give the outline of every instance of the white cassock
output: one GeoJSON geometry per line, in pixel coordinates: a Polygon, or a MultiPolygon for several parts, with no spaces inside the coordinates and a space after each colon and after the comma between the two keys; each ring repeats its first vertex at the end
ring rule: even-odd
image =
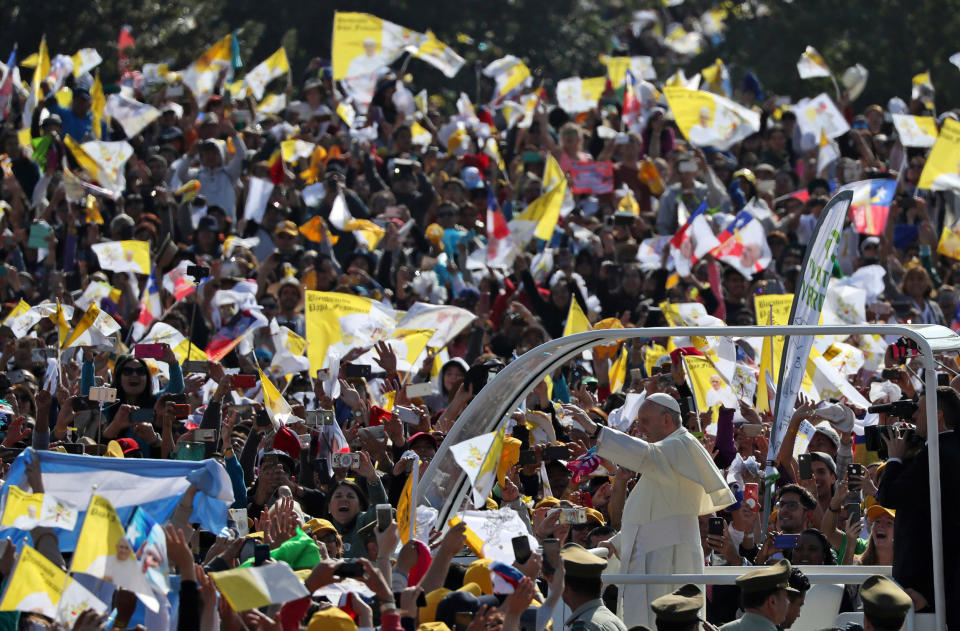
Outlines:
{"type": "MultiPolygon", "coordinates": [[[[704,565],[698,516],[715,512],[735,503],[735,498],[710,456],[694,436],[681,427],[659,442],[650,443],[604,426],[597,443],[597,455],[643,475],[628,496],[623,510],[621,532],[612,540],[619,550],[621,574],[702,574],[704,565]]],[[[620,611],[627,628],[641,624],[652,628],[656,621],[649,608],[649,602],[674,590],[681,585],[658,584],[654,585],[620,585],[620,611]]]]}

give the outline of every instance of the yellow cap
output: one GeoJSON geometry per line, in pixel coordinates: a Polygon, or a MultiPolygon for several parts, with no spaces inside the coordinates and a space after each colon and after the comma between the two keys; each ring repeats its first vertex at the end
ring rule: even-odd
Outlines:
{"type": "Polygon", "coordinates": [[[537,503],[534,508],[537,509],[543,507],[553,508],[559,506],[560,502],[558,498],[551,496],[546,496],[537,503]]]}
{"type": "Polygon", "coordinates": [[[351,617],[347,613],[337,607],[332,607],[327,609],[316,612],[311,618],[306,631],[357,631],[358,627],[351,617]]]}
{"type": "Polygon", "coordinates": [[[451,590],[444,588],[438,588],[430,592],[425,595],[426,607],[419,607],[419,619],[421,623],[435,621],[437,605],[451,590]]]}
{"type": "Polygon", "coordinates": [[[475,583],[480,587],[482,594],[493,594],[493,587],[489,567],[493,559],[478,559],[470,564],[464,576],[464,583],[475,583]]]}

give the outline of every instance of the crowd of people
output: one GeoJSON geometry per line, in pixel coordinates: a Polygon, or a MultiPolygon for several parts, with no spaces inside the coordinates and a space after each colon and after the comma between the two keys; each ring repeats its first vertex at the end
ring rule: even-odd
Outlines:
{"type": "MultiPolygon", "coordinates": [[[[574,312],[598,329],[772,322],[754,299],[798,292],[804,255],[825,205],[840,186],[868,178],[896,182],[885,225],[873,234],[845,221],[830,286],[844,289],[844,323],[952,324],[960,299],[960,264],[938,249],[939,235],[956,219],[957,192],[917,188],[929,149],[903,146],[890,114],[935,115],[924,99],[864,105],[841,93],[836,106],[850,124],[830,165],[797,124],[797,114],[748,76],[734,98],[760,115],[760,128],[727,148],[692,144],[659,94],[625,125],[623,92],[609,85],[595,107],[572,114],[541,88],[527,116],[512,116],[501,102],[475,106],[434,97],[408,108],[414,85],[384,66],[368,104],[353,103],[358,119],[343,116],[348,94],[317,59],[279,112],[263,113],[252,98],[236,98],[221,80],[203,100],[177,80],[157,90],[126,75],[114,91],[157,108],[160,117],[129,138],[117,117],[101,121],[88,83],[71,75],[55,93],[46,82],[37,101],[13,94],[0,132],[3,150],[0,386],[6,507],[0,570],[9,596],[32,545],[59,571],[75,570],[81,525],[16,527],[10,492],[15,487],[85,511],[91,494],[102,493],[125,520],[164,480],[182,490],[153,516],[165,529],[159,607],[149,607],[140,584],[100,572],[99,604],[62,620],[56,603],[0,601],[0,628],[63,628],[404,630],[666,629],[786,629],[807,615],[831,629],[844,613],[863,612],[863,629],[899,630],[909,610],[933,612],[934,590],[926,436],[939,431],[944,537],[958,527],[954,425],[960,416],[956,357],[943,357],[934,428],[927,426],[922,370],[901,339],[867,335],[825,340],[815,351],[848,388],[831,388],[813,375],[790,414],[780,451],[770,457],[772,419],[759,339],[630,338],[574,358],[533,389],[508,419],[492,491],[478,506],[468,492],[462,510],[516,515],[528,544],[492,554],[466,522],[433,524],[408,493],[481,388],[498,388],[496,372],[524,353],[573,331],[574,312]],[[751,269],[680,247],[693,212],[718,236],[745,210],[761,224],[767,256],[751,269]],[[731,585],[623,586],[603,580],[618,571],[701,573],[704,566],[756,566],[731,585]],[[75,147],[96,139],[130,144],[120,195],[110,195],[85,169],[75,147]],[[227,579],[287,565],[300,587],[256,604],[227,579]],[[556,225],[521,241],[517,225],[556,191],[553,164],[569,179],[556,225]],[[803,566],[893,566],[861,584],[811,586],[803,566]],[[404,313],[434,313],[435,332],[456,321],[442,345],[402,346],[404,313]],[[315,292],[367,300],[389,323],[356,309],[346,318],[312,308],[315,292]],[[165,479],[151,460],[207,463],[222,488],[195,473],[165,479]],[[573,186],[583,164],[610,164],[613,181],[599,193],[573,186]],[[136,273],[107,259],[98,245],[114,243],[130,263],[137,242],[148,244],[150,264],[136,273]],[[125,481],[90,491],[83,475],[102,468],[125,481]],[[703,388],[689,367],[693,358],[710,360],[712,375],[703,388]],[[202,497],[223,500],[219,517],[200,513],[202,497]]],[[[944,551],[947,619],[956,626],[960,560],[949,544],[944,551]]],[[[281,575],[263,573],[258,590],[280,589],[281,575]]],[[[937,126],[959,117],[941,106],[937,126]]]]}

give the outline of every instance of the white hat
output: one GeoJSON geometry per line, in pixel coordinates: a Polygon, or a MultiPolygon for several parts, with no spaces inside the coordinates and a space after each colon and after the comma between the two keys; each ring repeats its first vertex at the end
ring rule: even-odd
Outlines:
{"type": "Polygon", "coordinates": [[[848,432],[853,429],[855,420],[853,412],[849,407],[839,404],[826,404],[814,411],[815,415],[828,421],[832,424],[837,431],[848,432]]]}
{"type": "Polygon", "coordinates": [[[652,402],[669,409],[679,414],[682,413],[678,402],[674,398],[667,394],[663,393],[655,393],[646,397],[645,401],[652,402]]]}
{"type": "Polygon", "coordinates": [[[824,435],[833,443],[835,447],[839,449],[840,445],[840,437],[838,433],[828,421],[823,421],[815,426],[816,431],[824,435]]]}

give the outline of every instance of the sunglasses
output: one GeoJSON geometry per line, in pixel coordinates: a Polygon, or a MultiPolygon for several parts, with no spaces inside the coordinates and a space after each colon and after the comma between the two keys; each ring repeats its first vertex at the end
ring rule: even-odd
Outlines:
{"type": "Polygon", "coordinates": [[[121,374],[124,376],[147,376],[147,369],[142,367],[127,366],[122,369],[121,374]]]}

